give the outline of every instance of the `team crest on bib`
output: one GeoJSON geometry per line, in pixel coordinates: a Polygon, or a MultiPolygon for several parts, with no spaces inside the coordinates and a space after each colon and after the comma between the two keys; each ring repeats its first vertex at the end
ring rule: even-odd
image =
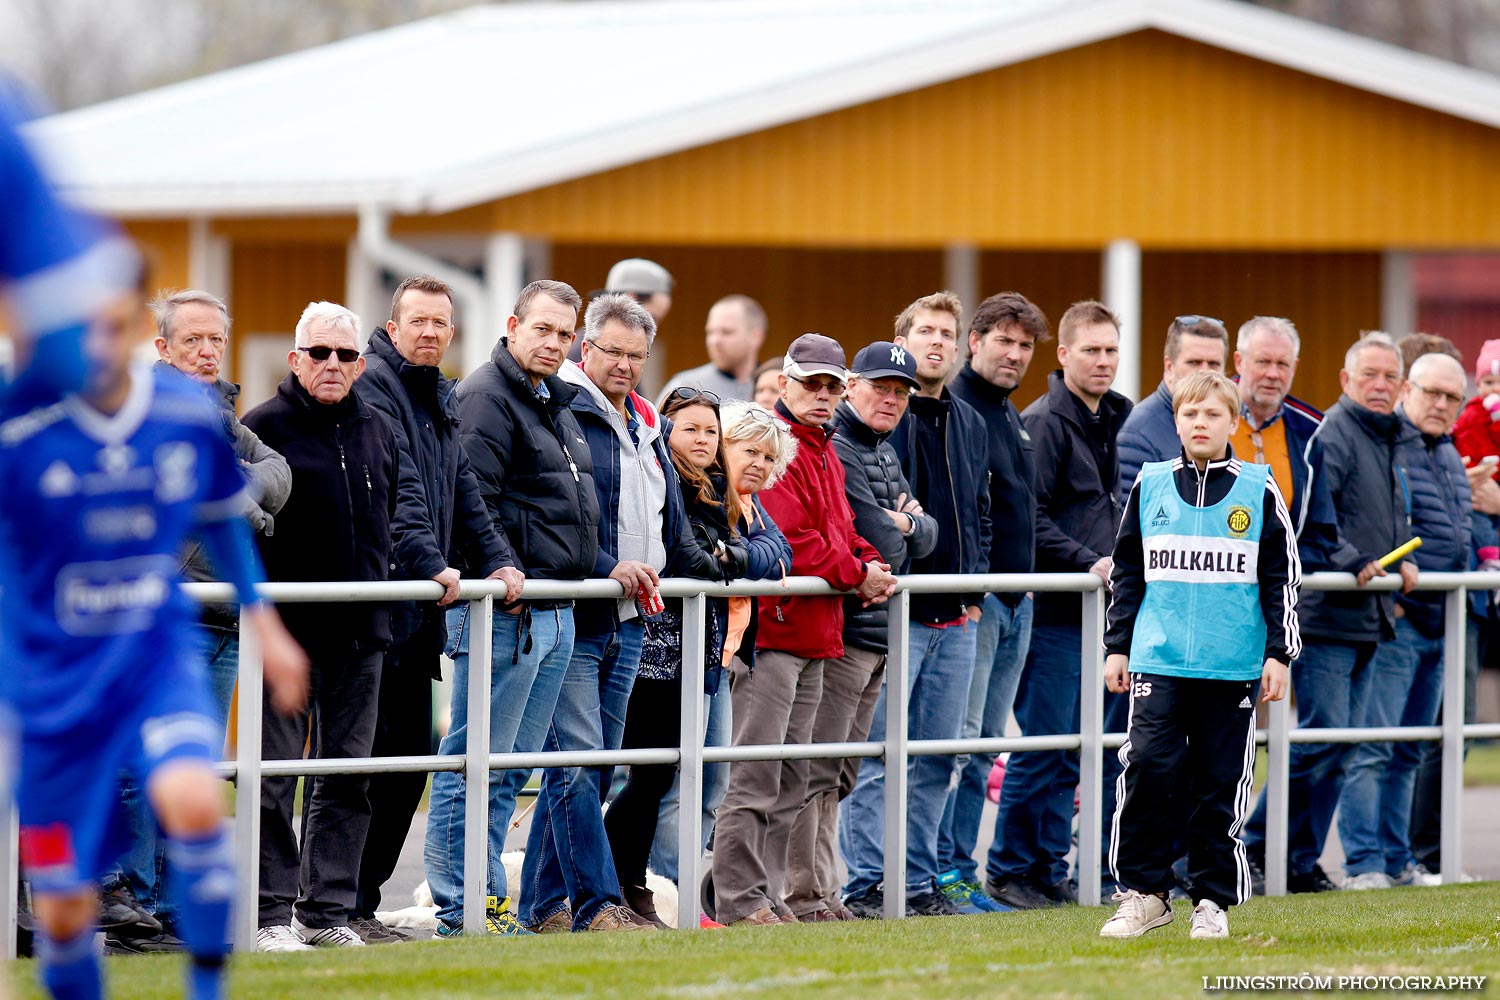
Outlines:
{"type": "Polygon", "coordinates": [[[1236,505],[1230,508],[1227,517],[1227,526],[1232,535],[1236,537],[1243,537],[1248,531],[1252,522],[1252,511],[1248,507],[1236,505]]]}

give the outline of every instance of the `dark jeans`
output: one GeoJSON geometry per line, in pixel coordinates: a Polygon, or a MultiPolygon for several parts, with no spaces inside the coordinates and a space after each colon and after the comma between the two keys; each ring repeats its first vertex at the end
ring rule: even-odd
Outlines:
{"type": "MultiPolygon", "coordinates": [[[[648,860],[655,838],[661,802],[671,788],[677,772],[675,764],[631,765],[628,779],[606,812],[604,822],[619,882],[622,887],[644,887],[648,860]]],[[[625,750],[676,746],[680,741],[681,709],[681,676],[667,680],[636,679],[627,710],[622,746],[625,750]]]]}
{"type": "MultiPolygon", "coordinates": [[[[420,632],[406,647],[389,652],[382,667],[372,757],[417,756],[434,753],[432,709],[432,675],[440,664],[434,635],[420,632]]],[[[381,904],[381,888],[393,875],[427,782],[426,772],[371,775],[369,781],[370,822],[358,874],[358,891],[353,915],[372,918],[381,904]]]]}
{"type": "MultiPolygon", "coordinates": [[[[297,918],[307,927],[322,928],[346,925],[355,903],[359,863],[370,821],[369,777],[329,775],[305,780],[300,841],[293,829],[292,816],[296,777],[262,779],[259,914],[260,927],[289,924],[295,903],[297,918]]],[[[264,760],[300,759],[310,738],[309,757],[316,759],[369,757],[374,737],[383,654],[360,651],[339,655],[312,655],[308,710],[286,717],[268,709],[263,723],[262,756],[264,760]]]]}

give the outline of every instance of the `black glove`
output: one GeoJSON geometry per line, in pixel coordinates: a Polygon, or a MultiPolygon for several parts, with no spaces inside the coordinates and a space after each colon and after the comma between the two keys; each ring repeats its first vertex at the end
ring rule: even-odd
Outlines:
{"type": "Polygon", "coordinates": [[[748,546],[736,543],[726,543],[724,547],[725,555],[721,562],[721,571],[726,582],[743,577],[747,571],[749,557],[748,546]]]}

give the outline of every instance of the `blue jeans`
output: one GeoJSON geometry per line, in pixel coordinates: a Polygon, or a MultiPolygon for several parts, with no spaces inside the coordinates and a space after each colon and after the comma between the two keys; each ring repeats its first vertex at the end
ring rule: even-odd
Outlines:
{"type": "MultiPolygon", "coordinates": [[[[1371,673],[1368,668],[1377,645],[1315,638],[1306,641],[1301,656],[1291,664],[1291,681],[1297,698],[1298,728],[1345,728],[1363,717],[1371,673]]],[[[1341,791],[1352,744],[1298,744],[1289,747],[1288,870],[1292,876],[1309,874],[1319,862],[1341,791]]],[[[1246,829],[1245,842],[1251,854],[1264,854],[1267,799],[1264,789],[1246,829]]]]}
{"type": "MultiPolygon", "coordinates": [[[[1339,833],[1346,854],[1345,873],[1351,876],[1375,871],[1397,876],[1413,858],[1410,834],[1411,799],[1423,743],[1358,743],[1351,752],[1339,805],[1339,833]]],[[[1436,723],[1442,698],[1443,638],[1424,638],[1404,617],[1396,621],[1396,640],[1380,644],[1369,667],[1369,691],[1363,718],[1354,722],[1367,727],[1428,726],[1436,723]]]]}
{"type": "MultiPolygon", "coordinates": [[[[530,652],[521,633],[528,625],[526,613],[513,617],[498,610],[493,614],[491,671],[490,752],[534,752],[542,748],[575,643],[572,608],[529,610],[530,652]]],[[[440,921],[450,929],[461,928],[463,920],[464,837],[466,786],[463,774],[439,771],[433,775],[423,861],[440,921]]],[[[439,745],[439,754],[466,753],[470,635],[469,606],[463,603],[447,610],[448,653],[455,662],[450,729],[439,745]]],[[[528,769],[512,769],[490,774],[487,893],[501,898],[509,894],[501,858],[517,795],[531,775],[528,769]]]]}
{"type": "MultiPolygon", "coordinates": [[[[679,781],[675,781],[661,804],[654,843],[649,862],[651,870],[676,883],[678,878],[678,841],[679,781]]],[[[706,717],[704,747],[731,745],[732,740],[732,703],[728,678],[724,675],[713,694],[705,695],[706,717]]],[[[702,846],[706,849],[713,832],[715,814],[727,791],[729,778],[729,764],[725,762],[705,763],[703,770],[703,801],[702,846]]]]}
{"type": "MultiPolygon", "coordinates": [[[[1044,885],[1058,885],[1067,875],[1066,857],[1070,849],[1074,793],[1079,779],[1079,758],[1075,751],[1032,751],[1013,755],[1008,763],[996,820],[996,827],[986,866],[988,876],[995,881],[1030,879],[1044,885]]],[[[1075,626],[1034,626],[1027,658],[1017,692],[1014,715],[1024,736],[1078,733],[1080,717],[1081,630],[1075,626]]]]}
{"type": "MultiPolygon", "coordinates": [[[[1012,608],[990,593],[985,598],[976,638],[975,664],[962,733],[962,738],[991,738],[1004,736],[1030,643],[1034,601],[1027,596],[1012,608]]],[[[993,752],[960,755],[954,760],[958,775],[956,786],[949,793],[940,827],[938,845],[939,871],[958,870],[963,880],[975,880],[978,866],[974,856],[981,817],[987,794],[988,778],[997,756],[993,752]]]]}
{"type": "MultiPolygon", "coordinates": [[[[907,682],[908,698],[908,739],[915,740],[958,738],[972,678],[978,628],[971,623],[940,628],[913,622],[910,627],[907,682]]],[[[955,767],[952,756],[924,756],[908,758],[907,863],[907,894],[930,892],[939,873],[938,832],[955,767]]],[[[841,807],[840,847],[847,868],[846,895],[858,895],[883,880],[884,762],[877,757],[862,760],[855,786],[841,807]]],[[[885,739],[887,687],[883,686],[876,705],[868,740],[879,741],[885,739]]]]}
{"type": "MultiPolygon", "coordinates": [[[[166,861],[154,811],[136,783],[126,778],[122,783],[122,799],[128,814],[131,846],[121,862],[121,874],[131,887],[137,899],[148,912],[171,919],[173,915],[168,895],[164,890],[166,861]]],[[[221,727],[227,725],[237,677],[239,638],[236,630],[200,624],[194,631],[200,642],[199,659],[206,664],[210,688],[221,727]]]]}
{"type": "MultiPolygon", "coordinates": [[[[522,875],[523,882],[518,917],[525,924],[536,926],[571,903],[574,930],[584,930],[602,906],[622,899],[602,816],[604,781],[614,772],[612,767],[546,769],[531,823],[522,875]]],[[[547,751],[620,749],[626,712],[641,656],[644,627],[638,618],[577,638],[546,738],[547,751]]]]}

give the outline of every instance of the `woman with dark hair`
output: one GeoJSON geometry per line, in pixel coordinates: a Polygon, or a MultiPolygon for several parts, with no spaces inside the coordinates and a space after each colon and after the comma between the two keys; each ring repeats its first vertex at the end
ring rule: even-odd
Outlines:
{"type": "MultiPolygon", "coordinates": [[[[669,394],[662,409],[669,444],[696,542],[714,557],[719,580],[727,581],[742,577],[764,578],[776,564],[759,551],[752,572],[751,550],[741,527],[746,523],[743,499],[729,485],[721,436],[718,397],[712,393],[684,387],[669,394]]],[[[662,613],[647,619],[641,663],[626,714],[623,748],[676,747],[680,730],[682,630],[682,600],[667,598],[662,613]]],[[[647,864],[657,827],[660,804],[675,780],[676,765],[636,765],[606,814],[605,823],[624,900],[636,913],[660,926],[651,892],[645,886],[647,864]]],[[[705,641],[705,686],[711,694],[722,681],[724,645],[729,622],[729,601],[724,597],[709,597],[705,641]]]]}

